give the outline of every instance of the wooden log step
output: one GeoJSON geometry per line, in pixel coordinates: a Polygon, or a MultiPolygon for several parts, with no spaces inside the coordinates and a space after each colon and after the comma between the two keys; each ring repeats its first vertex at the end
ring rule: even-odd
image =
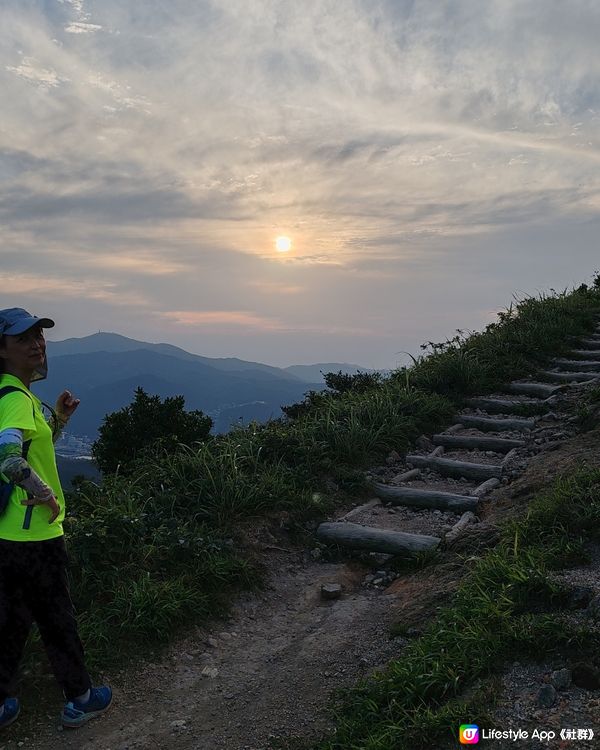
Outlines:
{"type": "Polygon", "coordinates": [[[480,498],[497,487],[501,484],[499,478],[492,478],[484,482],[472,491],[472,497],[480,498]]]}
{"type": "Polygon", "coordinates": [[[600,340],[589,338],[591,339],[579,339],[579,342],[583,347],[594,350],[600,350],[600,340]]]}
{"type": "Polygon", "coordinates": [[[438,537],[385,530],[351,523],[337,522],[327,522],[319,525],[316,532],[317,538],[332,543],[352,549],[366,550],[395,555],[414,556],[423,551],[436,549],[442,540],[438,537]]]}
{"type": "Polygon", "coordinates": [[[554,386],[547,383],[529,382],[521,382],[513,381],[506,387],[510,392],[525,395],[530,395],[547,398],[557,393],[561,390],[561,386],[554,386]]]}
{"type": "Polygon", "coordinates": [[[476,429],[483,431],[529,430],[533,429],[535,425],[535,420],[531,419],[503,418],[491,418],[468,415],[457,415],[456,419],[462,423],[466,427],[476,429]]]}
{"type": "Polygon", "coordinates": [[[600,350],[579,349],[575,349],[570,352],[578,356],[587,358],[588,360],[592,360],[596,359],[600,360],[600,350]]]}
{"type": "Polygon", "coordinates": [[[434,444],[443,446],[447,448],[457,448],[476,449],[506,453],[515,448],[523,447],[527,444],[522,440],[480,436],[471,436],[455,435],[435,434],[432,439],[434,444]]]}
{"type": "Polygon", "coordinates": [[[411,470],[400,473],[394,476],[392,480],[395,483],[399,483],[412,480],[418,477],[421,475],[420,469],[411,469],[411,470]]]}
{"type": "Polygon", "coordinates": [[[477,522],[477,518],[473,512],[468,511],[463,514],[459,520],[445,536],[445,540],[446,544],[451,545],[465,530],[468,525],[477,522]]]}
{"type": "Polygon", "coordinates": [[[588,371],[598,370],[600,367],[600,359],[587,361],[583,360],[577,360],[557,358],[557,359],[552,360],[552,364],[560,368],[570,368],[571,370],[588,371]]]}
{"type": "Polygon", "coordinates": [[[466,403],[473,408],[481,409],[491,413],[509,413],[517,411],[523,407],[539,406],[539,412],[548,411],[543,400],[531,401],[519,401],[504,399],[480,397],[466,399],[466,403]]]}
{"type": "Polygon", "coordinates": [[[562,372],[542,371],[541,374],[551,380],[554,380],[560,382],[584,382],[595,379],[600,378],[600,372],[562,372]]]}
{"type": "Polygon", "coordinates": [[[351,510],[339,519],[337,520],[345,521],[365,511],[367,511],[377,506],[381,506],[381,502],[379,498],[373,499],[362,505],[356,507],[351,510]]]}
{"type": "Polygon", "coordinates": [[[476,509],[478,501],[475,497],[427,489],[421,489],[372,483],[373,492],[380,498],[395,505],[404,505],[413,507],[443,509],[457,512],[476,509]]]}
{"type": "Polygon", "coordinates": [[[502,476],[502,467],[499,465],[480,464],[437,457],[414,455],[406,455],[406,462],[411,464],[419,468],[429,468],[445,476],[458,477],[463,477],[469,479],[483,480],[502,476]]]}

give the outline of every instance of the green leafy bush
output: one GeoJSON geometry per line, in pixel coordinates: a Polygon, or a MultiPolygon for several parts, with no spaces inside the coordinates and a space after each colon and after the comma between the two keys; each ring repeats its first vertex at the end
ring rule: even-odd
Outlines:
{"type": "Polygon", "coordinates": [[[190,445],[208,438],[212,424],[211,418],[197,410],[189,412],[184,411],[184,396],[167,397],[162,401],[159,396],[151,396],[138,386],[133,402],[122,409],[106,416],[99,430],[99,437],[92,446],[92,454],[101,471],[106,473],[115,472],[118,468],[123,473],[129,472],[135,459],[158,440],[164,448],[173,450],[180,444],[190,445]]]}

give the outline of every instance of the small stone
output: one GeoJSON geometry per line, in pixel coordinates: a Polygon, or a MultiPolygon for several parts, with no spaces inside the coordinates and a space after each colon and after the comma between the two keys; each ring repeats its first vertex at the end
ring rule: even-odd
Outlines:
{"type": "Polygon", "coordinates": [[[421,435],[415,442],[415,445],[418,449],[430,451],[433,447],[433,442],[425,435],[421,435]]]}
{"type": "Polygon", "coordinates": [[[206,642],[209,647],[214,648],[218,648],[219,644],[217,640],[213,637],[209,637],[206,642]]]}
{"type": "Polygon", "coordinates": [[[379,585],[383,582],[383,578],[377,578],[373,581],[373,585],[379,585]]]}
{"type": "Polygon", "coordinates": [[[386,459],[386,464],[391,465],[395,463],[401,459],[400,455],[397,451],[393,450],[389,453],[389,454],[386,459]]]}
{"type": "Polygon", "coordinates": [[[321,586],[321,597],[324,599],[331,600],[340,598],[342,592],[342,588],[340,584],[336,583],[326,583],[321,586]]]}
{"type": "Polygon", "coordinates": [[[553,685],[547,684],[541,687],[538,693],[536,698],[536,702],[539,707],[545,708],[549,708],[553,706],[556,701],[557,693],[553,685]]]}
{"type": "Polygon", "coordinates": [[[231,640],[232,637],[230,633],[226,632],[221,632],[219,635],[219,636],[222,640],[227,641],[231,640]]]}
{"type": "Polygon", "coordinates": [[[570,686],[572,677],[570,669],[565,668],[558,670],[554,671],[551,676],[551,683],[555,689],[560,691],[565,690],[570,686]]]}
{"type": "Polygon", "coordinates": [[[218,669],[217,669],[213,667],[212,668],[207,666],[202,669],[200,674],[207,677],[214,678],[218,675],[218,669]]]}
{"type": "Polygon", "coordinates": [[[375,578],[376,577],[372,574],[370,574],[365,577],[364,582],[365,584],[369,584],[373,582],[375,578]]]}
{"type": "Polygon", "coordinates": [[[186,720],[180,719],[182,720],[175,720],[170,723],[170,725],[173,729],[177,730],[181,729],[186,728],[186,720]]]}

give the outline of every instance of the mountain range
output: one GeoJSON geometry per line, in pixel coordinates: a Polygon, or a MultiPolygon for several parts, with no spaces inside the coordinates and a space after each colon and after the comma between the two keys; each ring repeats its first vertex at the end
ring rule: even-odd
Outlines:
{"type": "Polygon", "coordinates": [[[136,388],[141,387],[149,394],[162,397],[184,395],[186,410],[199,409],[213,419],[213,433],[227,432],[233,424],[246,424],[252,420],[263,422],[282,415],[281,406],[301,401],[308,390],[322,390],[325,386],[322,372],[373,372],[367,368],[345,363],[321,363],[281,368],[235,358],[211,358],[193,354],[173,345],[142,342],[113,333],[100,333],[48,343],[49,372],[47,379],[34,384],[33,389],[42,400],[52,405],[61,389],[67,388],[82,401],[71,420],[68,431],[76,435],[86,435],[93,441],[106,414],[118,410],[132,402],[136,388]]]}

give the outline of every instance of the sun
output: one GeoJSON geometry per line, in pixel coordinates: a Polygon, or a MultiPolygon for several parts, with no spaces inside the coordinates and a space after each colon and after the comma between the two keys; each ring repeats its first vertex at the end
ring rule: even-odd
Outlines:
{"type": "Polygon", "coordinates": [[[291,249],[292,243],[290,238],[286,236],[280,236],[276,238],[275,243],[277,251],[282,252],[287,252],[291,249]]]}

